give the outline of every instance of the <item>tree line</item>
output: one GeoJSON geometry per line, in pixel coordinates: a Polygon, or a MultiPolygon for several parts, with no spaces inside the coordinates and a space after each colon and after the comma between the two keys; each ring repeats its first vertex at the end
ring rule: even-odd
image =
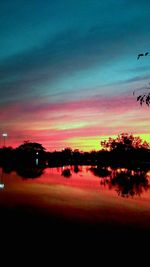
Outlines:
{"type": "Polygon", "coordinates": [[[9,165],[15,166],[22,165],[27,166],[32,165],[32,166],[36,165],[53,167],[57,166],[70,165],[96,165],[101,164],[109,166],[113,164],[125,166],[132,165],[139,165],[146,163],[150,161],[150,146],[148,142],[144,141],[139,137],[136,137],[131,134],[125,133],[121,133],[114,139],[110,137],[109,139],[104,141],[100,142],[101,147],[99,151],[84,152],[77,149],[74,150],[69,147],[67,147],[61,151],[55,151],[51,152],[47,151],[41,144],[34,142],[26,141],[22,144],[16,148],[8,147],[4,147],[0,148],[0,166],[9,165]]]}

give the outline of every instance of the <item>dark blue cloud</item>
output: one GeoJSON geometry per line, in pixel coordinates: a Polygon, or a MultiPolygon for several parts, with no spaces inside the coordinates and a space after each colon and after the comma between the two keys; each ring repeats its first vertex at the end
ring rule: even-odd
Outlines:
{"type": "Polygon", "coordinates": [[[54,83],[63,77],[71,76],[73,73],[81,71],[81,76],[83,70],[91,69],[98,65],[101,70],[109,64],[115,64],[123,55],[130,58],[131,55],[140,51],[139,42],[141,47],[147,47],[150,42],[148,35],[150,18],[148,10],[149,1],[114,1],[110,0],[104,2],[98,1],[57,1],[31,1],[16,1],[6,1],[2,4],[1,13],[1,17],[3,28],[1,29],[2,35],[2,41],[5,57],[2,57],[0,64],[0,91],[1,101],[8,100],[19,99],[38,95],[40,92],[39,85],[44,95],[44,88],[45,84],[49,84],[49,91],[54,91],[54,83]],[[12,44],[12,50],[8,47],[12,44]]]}

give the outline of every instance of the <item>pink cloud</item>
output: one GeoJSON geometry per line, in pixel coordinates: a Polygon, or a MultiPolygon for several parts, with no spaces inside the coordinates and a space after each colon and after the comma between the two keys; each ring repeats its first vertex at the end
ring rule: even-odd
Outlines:
{"type": "Polygon", "coordinates": [[[149,120],[146,106],[141,107],[136,101],[136,99],[132,96],[103,97],[97,96],[98,97],[88,98],[80,100],[68,101],[60,103],[50,103],[45,99],[39,99],[26,103],[18,103],[12,104],[6,108],[0,106],[1,131],[7,130],[9,134],[8,143],[14,146],[18,145],[27,139],[39,142],[47,147],[52,146],[57,148],[63,146],[70,138],[79,138],[110,135],[116,135],[122,132],[141,132],[145,129],[145,133],[150,130],[149,124],[149,120]],[[142,129],[142,125],[144,122],[148,126],[142,129]],[[67,125],[66,129],[63,129],[63,125],[67,125]]]}
{"type": "Polygon", "coordinates": [[[56,114],[62,117],[70,117],[69,114],[80,111],[85,112],[89,111],[102,112],[111,112],[115,113],[120,112],[127,111],[137,107],[137,103],[133,97],[118,96],[112,97],[102,97],[98,96],[96,97],[88,98],[80,100],[69,101],[63,102],[50,103],[45,99],[37,99],[33,101],[29,102],[20,103],[18,102],[10,105],[6,107],[0,107],[0,120],[9,120],[21,118],[25,118],[29,120],[35,119],[46,118],[51,114],[55,114],[55,120],[56,118],[56,114]],[[68,112],[68,114],[65,113],[68,112]]]}

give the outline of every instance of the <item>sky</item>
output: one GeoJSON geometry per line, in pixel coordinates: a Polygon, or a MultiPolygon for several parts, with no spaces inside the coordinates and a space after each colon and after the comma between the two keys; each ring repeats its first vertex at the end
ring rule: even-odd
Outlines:
{"type": "Polygon", "coordinates": [[[9,133],[5,144],[16,147],[26,140],[41,143],[48,151],[61,150],[66,147],[84,151],[99,150],[101,140],[107,140],[109,136],[114,137],[123,132],[131,133],[137,135],[150,142],[150,109],[145,104],[141,107],[136,98],[140,91],[136,92],[137,95],[133,96],[133,90],[148,87],[150,79],[150,54],[137,60],[137,54],[150,51],[150,35],[149,31],[150,19],[150,0],[107,0],[103,1],[95,0],[6,0],[0,2],[0,131],[1,135],[0,146],[4,146],[2,133],[9,133]]]}

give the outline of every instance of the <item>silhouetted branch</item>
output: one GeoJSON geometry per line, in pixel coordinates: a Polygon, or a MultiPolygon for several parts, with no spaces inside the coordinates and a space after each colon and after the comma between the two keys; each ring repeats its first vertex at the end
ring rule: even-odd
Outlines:
{"type": "MultiPolygon", "coordinates": [[[[141,102],[140,103],[141,106],[143,103],[146,103],[149,107],[150,103],[150,92],[148,93],[143,92],[142,94],[141,92],[141,94],[137,96],[137,101],[141,102]]],[[[135,92],[142,90],[146,90],[144,89],[149,90],[150,90],[150,86],[149,87],[147,86],[143,87],[142,87],[133,91],[133,95],[135,95],[135,92]]],[[[148,84],[150,85],[150,83],[148,84]]]]}

